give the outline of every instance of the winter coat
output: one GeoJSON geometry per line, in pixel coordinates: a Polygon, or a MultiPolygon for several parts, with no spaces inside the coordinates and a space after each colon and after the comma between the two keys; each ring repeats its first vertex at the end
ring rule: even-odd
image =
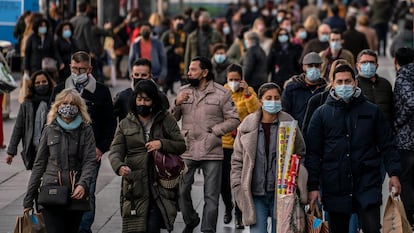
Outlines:
{"type": "Polygon", "coordinates": [[[310,40],[305,44],[301,55],[300,62],[302,64],[303,59],[305,55],[311,52],[315,52],[318,53],[328,48],[329,46],[329,42],[321,42],[318,37],[310,40]]]}
{"type": "Polygon", "coordinates": [[[177,121],[182,119],[182,125],[181,132],[186,142],[187,149],[182,156],[184,158],[198,161],[203,160],[223,160],[223,153],[221,137],[235,129],[240,124],[239,117],[229,91],[219,84],[211,80],[206,83],[205,89],[203,90],[186,85],[181,88],[179,92],[191,92],[189,99],[178,106],[176,104],[172,112],[177,121]]]}
{"type": "Polygon", "coordinates": [[[302,68],[299,62],[300,57],[302,50],[302,46],[289,43],[286,50],[283,49],[281,44],[278,42],[273,44],[267,60],[268,64],[268,70],[271,74],[271,80],[277,84],[283,89],[284,84],[288,79],[294,75],[300,74],[302,72],[302,68]]]}
{"type": "MultiPolygon", "coordinates": [[[[32,143],[34,131],[35,117],[36,113],[34,109],[33,102],[30,100],[25,100],[21,105],[18,112],[16,120],[10,140],[10,142],[6,153],[13,156],[17,154],[17,148],[21,139],[22,143],[22,149],[21,153],[23,160],[25,166],[28,171],[32,168],[35,157],[34,150],[30,150],[30,146],[34,143],[32,143]]],[[[44,111],[43,114],[46,119],[47,113],[48,112],[44,111]]]]}
{"type": "Polygon", "coordinates": [[[301,128],[304,120],[306,108],[308,101],[312,96],[318,93],[323,92],[326,86],[326,83],[324,79],[320,78],[315,83],[315,87],[310,87],[310,85],[305,82],[306,74],[302,74],[298,75],[291,78],[286,85],[285,89],[282,94],[282,102],[283,110],[291,115],[295,119],[298,121],[299,128],[301,128]]]}
{"type": "MultiPolygon", "coordinates": [[[[252,189],[253,175],[259,168],[254,166],[259,156],[266,156],[261,154],[264,150],[264,145],[257,145],[261,123],[262,111],[260,108],[259,110],[247,116],[238,128],[238,132],[234,144],[234,152],[231,161],[231,186],[234,193],[234,198],[243,214],[242,219],[244,225],[254,225],[256,222],[256,210],[253,201],[252,189]]],[[[305,155],[305,143],[299,129],[296,135],[294,154],[305,155]]],[[[290,115],[282,111],[278,113],[278,122],[289,121],[295,120],[290,115]]],[[[276,162],[279,155],[276,148],[276,162]]],[[[262,177],[265,177],[264,173],[262,177]]]]}
{"type": "Polygon", "coordinates": [[[376,104],[380,109],[384,115],[385,118],[390,124],[391,127],[393,123],[394,108],[392,87],[388,80],[384,78],[380,77],[376,74],[373,82],[371,79],[359,76],[357,76],[358,84],[362,91],[362,94],[370,101],[376,104]]]}
{"type": "Polygon", "coordinates": [[[353,28],[350,29],[343,32],[343,38],[344,42],[343,44],[343,48],[349,51],[353,54],[355,62],[357,59],[358,53],[365,49],[369,49],[369,45],[366,36],[362,33],[353,28]]]}
{"type": "Polygon", "coordinates": [[[86,14],[87,13],[82,13],[75,16],[70,19],[70,23],[72,23],[74,27],[73,36],[76,39],[78,48],[82,51],[91,52],[92,47],[93,47],[92,43],[94,43],[93,39],[92,38],[92,23],[90,19],[86,14]]]}
{"type": "Polygon", "coordinates": [[[308,191],[322,190],[322,202],[326,211],[350,214],[353,206],[357,204],[363,208],[374,205],[380,205],[382,200],[382,189],[381,162],[383,162],[389,176],[400,176],[400,160],[393,139],[393,134],[390,126],[384,123],[385,119],[380,109],[375,105],[365,99],[358,87],[353,97],[348,104],[335,96],[334,89],[331,89],[325,104],[318,108],[312,116],[307,133],[307,155],[305,163],[309,173],[308,186],[308,191]]]}
{"type": "Polygon", "coordinates": [[[411,63],[401,67],[397,74],[394,90],[394,104],[395,114],[394,125],[396,132],[396,142],[399,149],[414,151],[414,114],[413,116],[414,108],[414,64],[411,63]]]}
{"type": "MultiPolygon", "coordinates": [[[[231,92],[232,99],[233,100],[236,107],[237,111],[238,112],[240,121],[243,121],[245,117],[251,113],[255,112],[260,106],[259,100],[258,100],[257,95],[254,91],[253,88],[249,87],[249,91],[251,95],[247,97],[245,95],[243,89],[239,89],[239,90],[235,92],[231,92]]],[[[235,135],[232,131],[231,133],[228,133],[222,137],[222,143],[223,148],[229,149],[233,149],[234,139],[235,135]]],[[[223,86],[230,91],[231,91],[230,88],[227,83],[223,86]]]]}
{"type": "Polygon", "coordinates": [[[322,60],[321,73],[321,77],[325,77],[325,80],[329,81],[329,73],[331,66],[333,62],[334,61],[338,59],[343,59],[347,61],[351,64],[351,66],[355,71],[355,62],[353,54],[349,51],[345,49],[342,48],[338,53],[338,55],[334,58],[333,59],[332,54],[330,48],[327,49],[319,53],[319,57],[320,56],[322,60]]]}
{"type": "Polygon", "coordinates": [[[214,81],[222,85],[226,84],[227,82],[227,68],[231,63],[228,58],[222,63],[217,63],[214,59],[214,55],[211,61],[213,67],[212,71],[214,75],[214,81]]]}
{"type": "MultiPolygon", "coordinates": [[[[54,186],[59,185],[58,171],[61,169],[62,185],[71,187],[69,171],[78,171],[74,186],[81,185],[85,191],[89,190],[89,186],[92,178],[96,176],[96,160],[95,141],[92,128],[89,124],[82,123],[76,130],[67,131],[60,127],[56,121],[48,125],[44,128],[39,145],[35,163],[33,167],[31,176],[28,184],[28,188],[23,203],[24,208],[29,208],[33,207],[33,201],[36,197],[38,189],[42,181],[42,186],[46,186],[50,185],[54,186]]],[[[72,202],[66,209],[73,209],[75,204],[72,202]]],[[[88,208],[87,203],[83,203],[82,209],[88,208]]]]}
{"type": "Polygon", "coordinates": [[[42,69],[41,63],[43,58],[48,57],[56,59],[56,56],[54,48],[54,43],[53,39],[51,35],[46,35],[43,43],[40,36],[36,33],[32,33],[27,40],[25,49],[24,64],[24,69],[29,71],[29,75],[37,71],[42,69]]]}
{"type": "MultiPolygon", "coordinates": [[[[93,129],[96,142],[96,147],[103,153],[109,150],[110,145],[116,128],[116,119],[113,112],[112,98],[109,89],[101,83],[96,81],[90,74],[88,83],[83,91],[82,90],[81,96],[85,101],[88,108],[88,112],[92,120],[91,124],[93,129]]],[[[63,89],[68,88],[75,88],[73,81],[70,77],[65,82],[56,86],[53,90],[51,97],[51,104],[55,99],[56,95],[60,93],[63,89]]]]}
{"type": "MultiPolygon", "coordinates": [[[[168,68],[167,67],[167,56],[163,45],[161,41],[155,38],[150,38],[151,42],[151,71],[153,75],[154,79],[166,80],[167,72],[168,68]]],[[[129,56],[129,63],[131,70],[134,63],[138,59],[142,57],[141,52],[141,42],[142,38],[140,36],[132,45],[130,49],[129,56]]]]}
{"type": "Polygon", "coordinates": [[[370,49],[374,51],[377,51],[378,47],[378,40],[376,32],[373,28],[365,26],[363,26],[359,25],[358,27],[357,25],[357,30],[365,35],[366,38],[369,46],[369,50],[370,49]]]}
{"type": "MultiPolygon", "coordinates": [[[[184,58],[184,74],[187,74],[190,63],[193,58],[200,55],[199,53],[198,42],[198,37],[199,29],[196,29],[196,30],[189,34],[187,39],[184,58]]],[[[209,41],[209,43],[205,45],[209,48],[209,52],[211,49],[216,43],[218,43],[222,42],[222,38],[218,32],[214,30],[211,30],[208,35],[209,41]]],[[[209,58],[211,57],[211,53],[208,57],[209,58]]]]}
{"type": "Polygon", "coordinates": [[[314,95],[308,100],[308,103],[306,109],[305,114],[302,125],[302,132],[306,140],[306,134],[309,124],[311,118],[316,109],[325,103],[326,100],[328,95],[329,95],[329,90],[325,90],[324,92],[321,92],[314,95]]]}
{"type": "MultiPolygon", "coordinates": [[[[158,185],[154,176],[155,170],[152,157],[147,151],[145,144],[147,143],[144,129],[141,123],[134,114],[130,113],[119,124],[112,143],[109,158],[113,170],[117,175],[121,166],[127,166],[131,169],[131,173],[128,178],[122,177],[121,196],[120,195],[121,204],[121,214],[123,218],[123,228],[122,232],[146,232],[150,202],[154,200],[160,211],[166,228],[171,232],[177,213],[177,189],[166,189],[158,185]],[[136,215],[131,215],[131,210],[136,210],[136,215]],[[135,208],[130,206],[135,205],[135,208]]],[[[149,140],[161,140],[162,147],[161,150],[165,153],[170,153],[178,155],[182,154],[185,150],[185,143],[175,119],[167,112],[160,112],[153,117],[153,122],[150,132],[149,140]]]]}
{"type": "Polygon", "coordinates": [[[267,68],[267,57],[263,49],[259,45],[255,45],[249,48],[248,48],[242,61],[243,71],[244,71],[244,75],[246,82],[250,85],[257,91],[260,86],[267,81],[267,75],[268,77],[267,68]]]}

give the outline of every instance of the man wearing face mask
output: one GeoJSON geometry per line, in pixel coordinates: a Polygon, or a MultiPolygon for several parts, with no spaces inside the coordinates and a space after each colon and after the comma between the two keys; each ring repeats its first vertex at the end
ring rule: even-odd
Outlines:
{"type": "Polygon", "coordinates": [[[212,54],[212,50],[213,46],[217,43],[223,42],[222,38],[218,32],[213,29],[210,25],[211,21],[210,15],[206,12],[202,12],[198,18],[198,28],[194,31],[188,35],[188,40],[187,38],[184,60],[184,74],[188,73],[188,69],[191,59],[197,56],[203,56],[211,59],[212,54]]]}
{"type": "Polygon", "coordinates": [[[86,103],[88,112],[92,120],[92,126],[96,143],[96,157],[97,169],[93,179],[89,188],[91,204],[91,211],[85,212],[82,219],[79,230],[79,233],[91,233],[91,227],[94,221],[95,211],[95,198],[96,180],[99,170],[101,158],[105,152],[107,152],[112,141],[116,126],[116,120],[114,116],[111,94],[108,88],[104,85],[96,80],[91,74],[92,68],[90,55],[84,51],[78,51],[72,55],[70,66],[71,72],[71,76],[67,78],[65,82],[55,87],[51,96],[50,102],[53,103],[57,94],[59,94],[63,89],[72,88],[77,90],[86,103]]]}
{"type": "Polygon", "coordinates": [[[177,96],[172,112],[177,121],[182,120],[182,127],[181,131],[186,141],[187,149],[182,156],[188,168],[188,172],[184,176],[180,186],[179,204],[186,226],[183,233],[191,233],[200,224],[200,218],[194,209],[191,196],[191,187],[194,181],[194,173],[197,168],[202,168],[204,177],[204,205],[201,228],[201,232],[216,232],[219,198],[221,183],[223,153],[221,137],[235,129],[240,123],[238,114],[229,91],[219,84],[213,81],[212,65],[209,59],[205,57],[194,57],[191,62],[188,73],[188,85],[183,86],[177,96]]]}
{"type": "Polygon", "coordinates": [[[285,89],[282,94],[282,100],[283,110],[288,113],[298,121],[299,128],[301,129],[304,118],[307,104],[309,99],[313,96],[324,91],[326,84],[325,80],[321,77],[320,73],[320,69],[322,61],[319,55],[315,52],[311,52],[305,56],[303,60],[302,67],[304,73],[291,77],[286,83],[285,89]]]}
{"type": "Polygon", "coordinates": [[[383,163],[390,178],[389,191],[394,188],[395,194],[399,195],[401,188],[399,177],[401,171],[400,158],[395,146],[392,129],[388,124],[384,124],[385,118],[378,106],[367,100],[361,93],[361,89],[357,87],[358,83],[355,77],[354,69],[348,65],[342,65],[334,69],[332,87],[325,103],[313,113],[307,132],[307,150],[305,164],[308,170],[308,181],[309,199],[311,207],[317,201],[322,204],[329,217],[329,227],[331,232],[342,233],[349,233],[349,221],[352,213],[357,213],[361,227],[364,232],[380,232],[380,207],[382,200],[382,190],[381,163],[383,163]],[[322,199],[319,190],[323,190],[322,199]]]}
{"type": "Polygon", "coordinates": [[[226,54],[227,50],[227,46],[223,43],[219,43],[214,46],[213,51],[213,56],[211,60],[213,67],[213,73],[215,78],[215,82],[220,83],[218,84],[224,85],[226,82],[226,71],[227,67],[232,63],[227,58],[226,54]]]}
{"type": "Polygon", "coordinates": [[[358,87],[360,87],[365,97],[370,101],[378,105],[378,106],[383,113],[385,118],[390,124],[392,126],[394,108],[393,97],[393,92],[392,87],[389,81],[385,78],[381,77],[376,73],[378,66],[378,57],[375,51],[367,49],[360,52],[357,57],[357,61],[356,65],[358,72],[357,78],[358,82],[358,87]]]}
{"type": "Polygon", "coordinates": [[[329,81],[329,77],[330,68],[333,62],[334,61],[338,59],[343,59],[349,62],[355,70],[355,63],[353,55],[350,51],[342,48],[343,41],[342,34],[341,32],[335,29],[330,32],[329,37],[329,47],[323,51],[322,50],[319,54],[323,61],[321,71],[322,77],[327,81],[329,81]]]}
{"type": "Polygon", "coordinates": [[[324,50],[329,47],[329,35],[331,31],[331,29],[329,25],[325,24],[321,24],[318,28],[317,35],[318,33],[318,37],[310,40],[306,43],[302,52],[301,56],[300,61],[303,61],[304,56],[309,53],[312,52],[316,52],[318,53],[324,50]]]}
{"type": "Polygon", "coordinates": [[[167,56],[168,74],[167,74],[164,86],[164,94],[171,90],[171,94],[175,94],[173,87],[174,82],[181,81],[181,79],[184,74],[184,54],[186,43],[187,37],[187,33],[183,30],[184,24],[184,16],[180,15],[176,15],[173,20],[171,29],[167,31],[161,36],[161,40],[165,48],[167,56]]]}
{"type": "MultiPolygon", "coordinates": [[[[134,88],[140,80],[149,80],[153,81],[152,78],[153,76],[151,72],[152,63],[147,59],[142,58],[135,61],[132,67],[132,72],[130,77],[131,79],[131,83],[130,87],[116,94],[116,96],[114,99],[114,113],[117,118],[119,122],[126,117],[130,109],[130,99],[133,93],[134,88]]],[[[169,109],[170,105],[169,106],[169,101],[166,95],[158,89],[162,104],[164,109],[169,109]]]]}
{"type": "MultiPolygon", "coordinates": [[[[153,78],[158,84],[162,84],[164,82],[167,75],[168,68],[167,67],[167,58],[165,50],[163,45],[161,41],[155,37],[151,37],[151,25],[148,23],[143,23],[140,27],[140,34],[141,36],[136,39],[130,48],[129,57],[129,67],[132,68],[133,64],[137,59],[142,58],[149,59],[152,63],[152,70],[153,78]]],[[[130,69],[130,73],[132,72],[130,69]]]]}

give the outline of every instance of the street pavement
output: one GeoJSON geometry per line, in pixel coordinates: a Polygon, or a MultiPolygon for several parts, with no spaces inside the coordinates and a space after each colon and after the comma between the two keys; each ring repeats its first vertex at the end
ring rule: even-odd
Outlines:
{"type": "MultiPolygon", "coordinates": [[[[11,165],[5,164],[6,154],[5,150],[0,151],[0,233],[12,233],[16,220],[16,216],[22,215],[23,209],[22,205],[27,185],[30,175],[30,171],[25,170],[20,154],[21,148],[20,145],[18,154],[14,159],[11,165]]],[[[121,233],[121,221],[119,204],[120,184],[120,178],[111,169],[107,156],[104,155],[98,178],[96,197],[96,215],[94,224],[92,229],[94,233],[121,233]]],[[[11,109],[10,118],[4,121],[4,135],[5,139],[4,143],[8,144],[15,120],[19,108],[18,97],[18,90],[11,92],[11,109]]],[[[195,208],[201,218],[204,203],[203,200],[203,179],[202,174],[196,174],[195,181],[192,190],[193,203],[195,208]]],[[[387,57],[380,57],[378,73],[383,77],[387,77],[393,85],[395,74],[392,58],[387,57]]],[[[223,224],[224,204],[220,201],[218,222],[217,225],[217,232],[224,233],[236,232],[247,233],[249,229],[241,230],[235,229],[233,220],[230,224],[223,224]]],[[[125,80],[117,80],[116,86],[110,87],[111,92],[113,96],[119,91],[129,87],[129,81],[125,80]]],[[[180,212],[176,219],[173,232],[175,233],[182,232],[185,226],[180,212]]],[[[387,185],[384,185],[383,192],[384,201],[388,194],[387,185]]],[[[200,232],[200,225],[193,231],[200,232]]],[[[169,99],[173,100],[174,96],[168,95],[169,99]]],[[[387,184],[386,180],[383,184],[387,184]]]]}

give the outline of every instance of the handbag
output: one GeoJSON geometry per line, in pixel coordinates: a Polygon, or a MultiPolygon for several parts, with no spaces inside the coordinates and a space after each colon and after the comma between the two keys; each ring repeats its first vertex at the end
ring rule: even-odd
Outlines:
{"type": "Polygon", "coordinates": [[[69,204],[70,194],[71,193],[69,187],[65,186],[62,185],[61,173],[62,172],[58,171],[59,183],[59,185],[50,185],[42,186],[38,195],[37,203],[40,205],[48,207],[61,207],[66,206],[69,204]]]}
{"type": "Polygon", "coordinates": [[[27,211],[23,213],[23,216],[19,216],[16,218],[16,222],[14,230],[14,233],[46,233],[45,224],[43,216],[41,213],[36,213],[32,210],[33,211],[27,211]]]}
{"type": "Polygon", "coordinates": [[[1,60],[0,63],[0,92],[7,93],[11,92],[12,91],[17,88],[17,85],[13,77],[10,73],[8,69],[5,65],[4,66],[1,60]]]}
{"type": "Polygon", "coordinates": [[[382,232],[385,233],[412,233],[412,230],[406,216],[405,210],[402,202],[400,196],[395,196],[395,194],[391,193],[387,201],[384,212],[382,232]]]}
{"type": "Polygon", "coordinates": [[[320,211],[316,204],[314,204],[308,211],[306,215],[306,222],[307,232],[310,233],[329,233],[329,229],[328,222],[324,221],[323,220],[322,215],[320,211]]]}
{"type": "Polygon", "coordinates": [[[42,59],[41,66],[42,70],[52,72],[56,72],[57,70],[57,62],[54,58],[48,57],[46,57],[42,59]]]}
{"type": "Polygon", "coordinates": [[[182,177],[188,170],[187,166],[181,157],[177,155],[169,153],[162,153],[159,149],[153,152],[154,163],[156,171],[159,184],[163,187],[168,189],[172,189],[176,187],[179,183],[182,177]]]}

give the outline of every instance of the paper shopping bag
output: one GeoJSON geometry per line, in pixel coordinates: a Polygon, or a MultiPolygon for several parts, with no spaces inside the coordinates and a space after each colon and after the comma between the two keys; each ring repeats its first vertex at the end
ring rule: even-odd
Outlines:
{"type": "Polygon", "coordinates": [[[388,198],[385,209],[384,213],[383,224],[383,233],[412,233],[412,230],[408,221],[406,215],[403,204],[399,196],[395,196],[394,194],[391,194],[388,198]]]}
{"type": "Polygon", "coordinates": [[[307,232],[310,233],[329,233],[329,227],[327,222],[322,220],[324,219],[323,218],[321,213],[315,203],[308,211],[306,215],[307,227],[307,232]]]}
{"type": "Polygon", "coordinates": [[[27,211],[25,212],[24,212],[23,216],[18,216],[16,220],[16,224],[15,226],[14,233],[46,233],[44,219],[41,213],[36,213],[33,211],[27,211]]]}

